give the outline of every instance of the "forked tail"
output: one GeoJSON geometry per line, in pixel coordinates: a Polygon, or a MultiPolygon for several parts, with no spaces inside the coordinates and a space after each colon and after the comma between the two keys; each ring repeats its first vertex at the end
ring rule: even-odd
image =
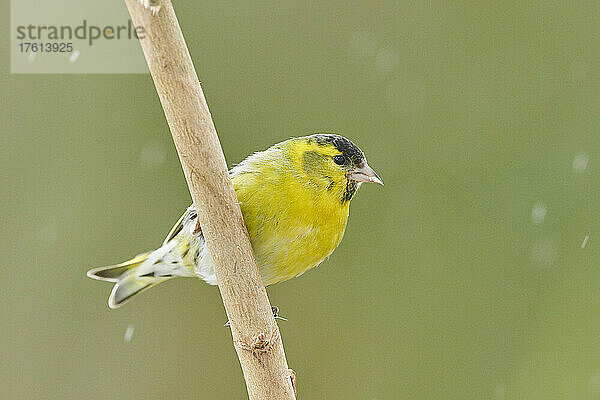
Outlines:
{"type": "Polygon", "coordinates": [[[132,259],[123,263],[112,266],[96,268],[87,272],[87,276],[91,278],[115,283],[108,301],[109,308],[115,309],[119,307],[133,296],[170,278],[167,277],[155,277],[154,274],[142,275],[138,275],[138,269],[148,258],[151,253],[145,253],[139,255],[132,259]]]}

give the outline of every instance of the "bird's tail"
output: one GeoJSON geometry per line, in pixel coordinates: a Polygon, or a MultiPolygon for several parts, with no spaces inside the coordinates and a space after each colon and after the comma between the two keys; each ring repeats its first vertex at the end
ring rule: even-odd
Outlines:
{"type": "Polygon", "coordinates": [[[167,277],[155,277],[154,274],[140,275],[137,270],[148,258],[151,253],[145,253],[139,255],[132,259],[123,263],[112,266],[96,268],[88,271],[87,276],[91,278],[115,283],[108,301],[109,308],[117,308],[133,296],[170,278],[167,277]]]}

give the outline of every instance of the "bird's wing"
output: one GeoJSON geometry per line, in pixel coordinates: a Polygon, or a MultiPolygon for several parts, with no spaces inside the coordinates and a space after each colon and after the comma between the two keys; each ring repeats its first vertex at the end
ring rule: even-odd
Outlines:
{"type": "MultiPolygon", "coordinates": [[[[170,231],[163,243],[163,245],[166,244],[179,234],[187,223],[192,220],[194,220],[198,217],[195,209],[192,204],[184,213],[170,231]]],[[[201,234],[201,232],[198,233],[201,234]]]]}

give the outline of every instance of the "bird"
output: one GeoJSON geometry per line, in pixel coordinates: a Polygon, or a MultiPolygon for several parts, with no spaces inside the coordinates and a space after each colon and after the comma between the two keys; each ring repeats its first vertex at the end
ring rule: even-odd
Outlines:
{"type": "MultiPolygon", "coordinates": [[[[292,138],[249,156],[229,171],[264,285],[269,286],[299,276],[327,259],[340,243],[346,228],[349,212],[349,205],[362,183],[369,182],[383,185],[383,181],[369,165],[362,150],[350,140],[338,134],[320,133],[308,136],[292,138]]],[[[196,231],[198,213],[192,204],[184,213],[168,234],[161,246],[153,251],[146,252],[120,264],[92,269],[86,274],[91,278],[115,283],[107,303],[111,309],[118,308],[135,295],[162,282],[178,277],[197,277],[212,285],[217,284],[213,263],[201,231],[196,231]]]]}

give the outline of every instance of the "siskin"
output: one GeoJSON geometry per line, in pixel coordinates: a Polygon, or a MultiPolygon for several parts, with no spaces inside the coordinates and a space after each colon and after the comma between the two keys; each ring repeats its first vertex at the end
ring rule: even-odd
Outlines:
{"type": "MultiPolygon", "coordinates": [[[[377,174],[370,168],[362,151],[351,141],[341,136],[332,134],[316,134],[311,136],[290,139],[250,156],[232,169],[230,173],[262,278],[266,286],[293,278],[318,265],[334,251],[342,239],[347,222],[350,201],[363,181],[384,184],[377,174]]],[[[199,277],[209,284],[217,285],[211,257],[201,233],[195,234],[197,214],[192,205],[184,214],[168,234],[161,247],[118,265],[93,269],[88,272],[88,277],[115,283],[108,301],[109,307],[117,308],[137,293],[174,277],[199,277]]]]}

